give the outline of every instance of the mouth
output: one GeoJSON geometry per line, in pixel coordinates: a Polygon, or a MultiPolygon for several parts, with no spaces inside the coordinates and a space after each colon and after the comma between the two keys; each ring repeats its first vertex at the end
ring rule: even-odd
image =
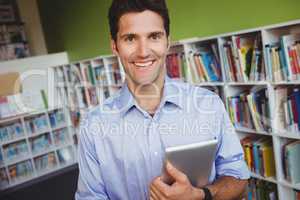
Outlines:
{"type": "Polygon", "coordinates": [[[150,60],[148,61],[141,61],[133,62],[134,65],[140,68],[144,68],[152,66],[155,61],[156,60],[150,60]]]}

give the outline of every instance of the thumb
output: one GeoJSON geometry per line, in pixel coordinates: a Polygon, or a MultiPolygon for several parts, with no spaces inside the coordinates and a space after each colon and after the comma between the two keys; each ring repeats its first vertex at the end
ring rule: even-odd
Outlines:
{"type": "Polygon", "coordinates": [[[186,175],[182,172],[174,167],[168,160],[166,164],[166,169],[168,173],[176,182],[180,182],[182,183],[187,181],[188,179],[186,175]]]}

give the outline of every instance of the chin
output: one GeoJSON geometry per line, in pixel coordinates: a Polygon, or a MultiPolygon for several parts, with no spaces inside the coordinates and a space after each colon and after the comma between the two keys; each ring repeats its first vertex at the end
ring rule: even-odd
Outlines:
{"type": "Polygon", "coordinates": [[[149,85],[154,84],[158,77],[152,77],[154,78],[150,77],[147,77],[143,78],[139,78],[134,81],[139,85],[149,85]]]}
{"type": "Polygon", "coordinates": [[[136,82],[137,84],[142,86],[143,85],[150,85],[154,83],[154,80],[137,80],[136,82]]]}

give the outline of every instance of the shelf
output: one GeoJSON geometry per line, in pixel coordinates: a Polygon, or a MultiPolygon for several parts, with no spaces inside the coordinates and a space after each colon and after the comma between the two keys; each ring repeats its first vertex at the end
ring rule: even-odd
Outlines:
{"type": "Polygon", "coordinates": [[[18,141],[23,140],[27,138],[27,137],[24,133],[24,135],[10,140],[6,141],[0,142],[0,146],[3,145],[1,146],[13,143],[18,141]]]}
{"type": "Polygon", "coordinates": [[[24,117],[24,118],[28,118],[35,117],[35,115],[46,114],[47,110],[48,109],[42,109],[38,110],[34,110],[29,113],[27,113],[24,117]]]}
{"type": "Polygon", "coordinates": [[[60,129],[67,128],[69,125],[67,123],[63,123],[65,124],[62,124],[52,128],[52,132],[60,129]]]}
{"type": "Polygon", "coordinates": [[[55,107],[51,107],[45,110],[49,113],[50,112],[56,111],[54,110],[64,110],[65,108],[61,106],[53,106],[55,107]]]}
{"type": "Polygon", "coordinates": [[[41,135],[46,134],[44,133],[49,133],[51,131],[48,127],[48,129],[42,130],[34,133],[30,133],[30,135],[28,132],[28,138],[30,138],[35,137],[41,135]]]}
{"type": "Polygon", "coordinates": [[[20,114],[9,117],[4,118],[0,118],[0,124],[11,122],[18,120],[23,117],[27,115],[29,113],[20,113],[20,114]]]}
{"type": "Polygon", "coordinates": [[[226,82],[225,84],[229,86],[249,86],[264,85],[268,85],[268,82],[264,81],[258,81],[256,82],[226,82]]]}
{"type": "Polygon", "coordinates": [[[77,164],[75,160],[74,162],[66,164],[67,165],[61,165],[52,169],[53,170],[48,170],[42,173],[32,174],[31,176],[24,178],[23,178],[1,188],[1,191],[7,190],[8,189],[18,185],[24,184],[24,185],[20,187],[27,186],[29,185],[24,182],[28,182],[30,186],[30,184],[39,182],[40,180],[39,178],[45,179],[43,178],[48,177],[52,177],[66,172],[75,168],[77,168],[77,164]]]}
{"type": "Polygon", "coordinates": [[[251,129],[243,127],[236,127],[235,130],[239,132],[250,133],[262,135],[272,136],[272,134],[265,131],[258,131],[251,129]]]}
{"type": "Polygon", "coordinates": [[[74,143],[71,142],[71,138],[70,141],[67,142],[61,145],[58,145],[52,144],[51,147],[48,148],[43,150],[40,152],[36,153],[32,153],[32,156],[33,158],[38,157],[42,155],[49,154],[47,153],[53,152],[60,149],[70,146],[74,143]]]}
{"type": "Polygon", "coordinates": [[[300,190],[300,183],[294,184],[291,183],[285,180],[281,180],[283,181],[279,181],[279,185],[280,184],[287,187],[298,190],[300,190]]]}
{"type": "Polygon", "coordinates": [[[6,188],[12,187],[16,185],[21,184],[30,180],[36,177],[35,176],[32,172],[32,174],[22,178],[18,178],[17,180],[12,182],[8,185],[3,187],[3,189],[8,189],[6,188]]]}
{"type": "Polygon", "coordinates": [[[40,150],[36,153],[33,153],[32,151],[32,156],[33,158],[38,157],[45,154],[52,152],[56,150],[56,148],[54,144],[51,144],[50,147],[40,150]]]}
{"type": "Polygon", "coordinates": [[[29,151],[26,155],[22,155],[21,157],[21,155],[14,159],[10,160],[4,162],[6,166],[10,166],[23,161],[30,160],[31,158],[30,154],[29,156],[29,151]]]}
{"type": "Polygon", "coordinates": [[[195,84],[197,86],[223,86],[226,84],[223,82],[203,82],[195,84]]]}
{"type": "Polygon", "coordinates": [[[286,138],[293,139],[299,139],[300,141],[300,133],[296,134],[298,133],[293,133],[286,131],[287,132],[283,132],[272,134],[275,136],[286,138]]]}
{"type": "Polygon", "coordinates": [[[271,82],[271,84],[275,86],[280,85],[300,85],[300,81],[283,81],[281,82],[271,82]]]}
{"type": "Polygon", "coordinates": [[[279,182],[273,177],[264,177],[253,172],[251,172],[251,177],[262,180],[276,184],[279,182]]]}
{"type": "Polygon", "coordinates": [[[45,175],[54,171],[58,170],[60,168],[58,163],[57,162],[55,166],[51,168],[51,167],[46,168],[39,171],[37,169],[36,171],[39,177],[40,176],[45,175]]]}

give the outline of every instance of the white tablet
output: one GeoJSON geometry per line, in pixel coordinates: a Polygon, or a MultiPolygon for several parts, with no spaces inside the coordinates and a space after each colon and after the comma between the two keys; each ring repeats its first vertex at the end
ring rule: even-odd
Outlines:
{"type": "MultiPolygon", "coordinates": [[[[179,170],[186,174],[190,181],[192,185],[196,187],[200,187],[204,186],[208,184],[209,177],[211,173],[212,165],[214,161],[216,152],[217,144],[217,140],[212,140],[202,142],[166,148],[166,159],[175,167],[179,170]]],[[[172,184],[173,180],[166,172],[164,166],[162,178],[164,182],[169,183],[167,184],[172,184]]]]}

